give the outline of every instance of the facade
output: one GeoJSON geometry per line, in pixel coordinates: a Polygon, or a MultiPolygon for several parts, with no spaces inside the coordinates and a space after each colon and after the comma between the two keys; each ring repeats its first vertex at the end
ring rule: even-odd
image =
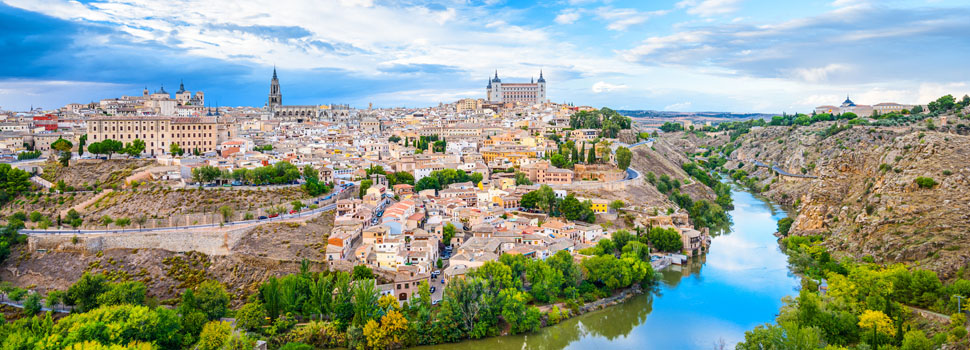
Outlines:
{"type": "Polygon", "coordinates": [[[220,128],[214,117],[105,117],[91,118],[88,122],[89,143],[98,142],[110,139],[126,143],[139,139],[143,140],[146,146],[145,153],[153,156],[168,153],[172,143],[177,143],[181,149],[190,152],[197,149],[201,152],[215,151],[220,141],[220,128]]]}
{"type": "Polygon", "coordinates": [[[857,105],[847,96],[846,100],[839,106],[827,105],[815,107],[815,114],[829,113],[834,115],[838,115],[851,112],[861,117],[870,117],[876,113],[881,114],[900,112],[904,110],[911,110],[915,105],[900,104],[892,102],[882,103],[874,105],[857,105]]]}
{"type": "Polygon", "coordinates": [[[516,103],[530,105],[547,102],[546,93],[546,82],[541,71],[539,79],[528,83],[503,83],[499,78],[496,70],[494,78],[490,79],[486,89],[487,102],[500,104],[505,103],[516,103]]]}

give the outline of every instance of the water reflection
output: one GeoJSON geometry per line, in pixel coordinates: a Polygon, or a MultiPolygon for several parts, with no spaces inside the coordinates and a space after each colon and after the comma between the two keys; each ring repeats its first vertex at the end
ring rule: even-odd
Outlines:
{"type": "Polygon", "coordinates": [[[786,215],[782,210],[746,192],[736,191],[732,193],[736,209],[731,210],[732,222],[729,230],[713,239],[709,253],[681,266],[674,266],[662,272],[661,282],[653,293],[636,297],[625,303],[568,320],[530,335],[501,337],[428,347],[435,349],[468,349],[472,350],[527,349],[709,349],[722,338],[730,347],[743,338],[743,332],[763,323],[772,321],[781,305],[781,297],[795,293],[798,283],[787,269],[786,256],[779,250],[774,236],[776,221],[786,215]]]}

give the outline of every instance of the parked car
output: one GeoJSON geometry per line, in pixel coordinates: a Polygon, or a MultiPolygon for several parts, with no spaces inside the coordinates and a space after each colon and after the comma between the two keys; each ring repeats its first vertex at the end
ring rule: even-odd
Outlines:
{"type": "Polygon", "coordinates": [[[445,280],[443,279],[441,279],[440,282],[441,284],[445,284],[445,280]]]}
{"type": "Polygon", "coordinates": [[[260,216],[259,215],[258,220],[264,220],[269,218],[266,216],[260,216]]]}
{"type": "Polygon", "coordinates": [[[289,214],[296,214],[297,212],[296,210],[293,210],[289,211],[289,214]]]}
{"type": "Polygon", "coordinates": [[[274,218],[279,216],[279,214],[278,213],[274,213],[274,214],[269,215],[269,218],[274,218]]]}
{"type": "Polygon", "coordinates": [[[436,289],[436,287],[432,286],[430,288],[430,293],[434,293],[436,289]]]}

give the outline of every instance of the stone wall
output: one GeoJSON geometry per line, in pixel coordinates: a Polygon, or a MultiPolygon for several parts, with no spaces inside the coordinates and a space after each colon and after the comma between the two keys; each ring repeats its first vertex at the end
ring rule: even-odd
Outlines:
{"type": "Polygon", "coordinates": [[[111,234],[88,234],[72,235],[68,234],[46,235],[32,235],[28,237],[28,249],[35,251],[39,249],[58,251],[70,251],[82,253],[95,253],[100,250],[117,249],[161,249],[176,252],[198,251],[210,255],[230,255],[230,249],[251,227],[228,230],[221,230],[215,229],[211,231],[193,230],[178,230],[158,232],[146,232],[111,234]]]}

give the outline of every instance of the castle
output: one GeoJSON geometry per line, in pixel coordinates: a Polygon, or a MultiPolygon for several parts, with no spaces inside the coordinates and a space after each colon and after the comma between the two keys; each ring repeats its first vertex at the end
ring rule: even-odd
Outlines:
{"type": "Polygon", "coordinates": [[[515,103],[529,105],[538,104],[547,102],[546,95],[546,82],[541,71],[537,81],[530,81],[530,83],[502,83],[496,71],[494,78],[489,79],[486,89],[486,95],[489,103],[515,103]]]}

